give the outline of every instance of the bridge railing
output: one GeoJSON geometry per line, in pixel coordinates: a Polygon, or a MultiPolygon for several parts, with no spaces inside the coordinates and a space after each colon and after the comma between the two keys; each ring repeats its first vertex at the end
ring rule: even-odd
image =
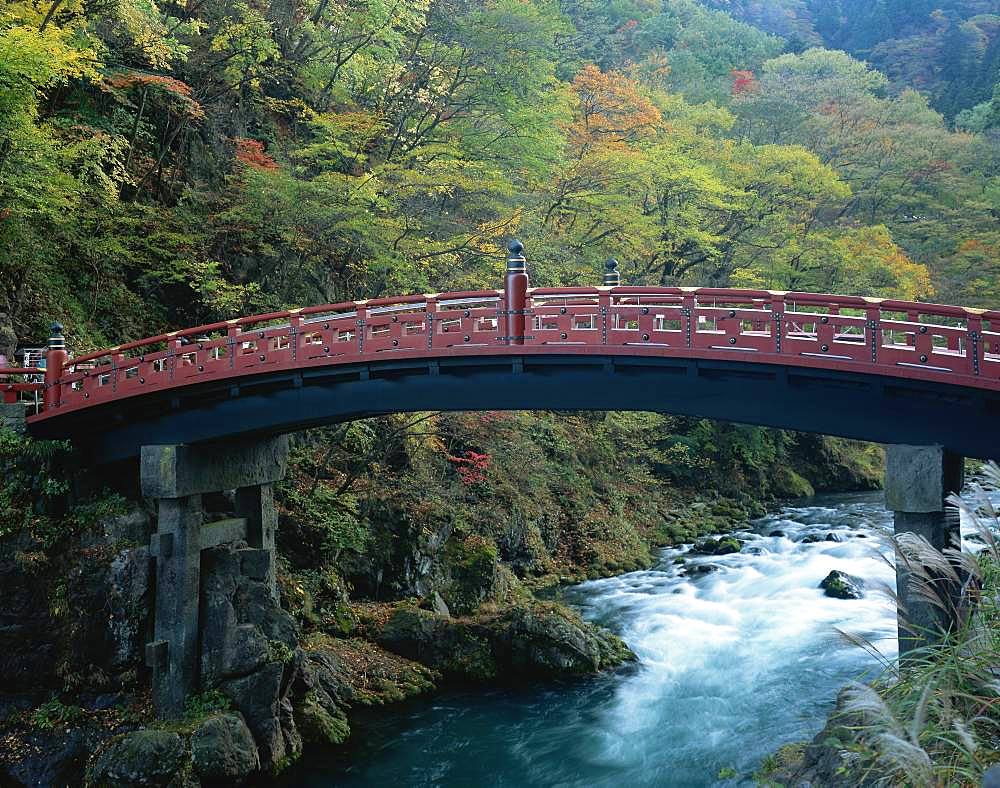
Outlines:
{"type": "Polygon", "coordinates": [[[41,381],[44,375],[44,369],[33,367],[0,367],[0,402],[7,404],[22,403],[28,407],[30,412],[36,412],[41,406],[41,397],[44,391],[44,385],[41,381]]]}
{"type": "MultiPolygon", "coordinates": [[[[512,252],[512,264],[517,266],[505,289],[416,295],[317,306],[253,316],[168,333],[61,361],[57,354],[48,365],[45,399],[48,415],[156,391],[269,372],[398,357],[526,352],[615,353],[725,359],[840,369],[1000,389],[1000,312],[850,296],[709,288],[621,286],[615,270],[603,287],[528,288],[523,258],[512,252]]],[[[56,338],[55,354],[61,353],[61,335],[56,338]]]]}

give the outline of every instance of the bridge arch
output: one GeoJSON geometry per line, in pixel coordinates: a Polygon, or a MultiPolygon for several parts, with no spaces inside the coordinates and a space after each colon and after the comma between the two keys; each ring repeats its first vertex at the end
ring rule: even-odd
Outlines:
{"type": "Polygon", "coordinates": [[[36,436],[70,438],[100,461],[137,457],[142,444],[211,442],[257,434],[276,434],[375,415],[406,411],[524,409],[583,410],[633,409],[703,417],[890,443],[935,444],[962,456],[994,457],[1000,436],[1000,312],[863,297],[709,288],[624,287],[611,260],[602,287],[530,288],[522,245],[512,242],[503,290],[416,295],[311,307],[238,319],[165,334],[69,359],[57,325],[46,360],[43,409],[28,420],[36,436]]]}

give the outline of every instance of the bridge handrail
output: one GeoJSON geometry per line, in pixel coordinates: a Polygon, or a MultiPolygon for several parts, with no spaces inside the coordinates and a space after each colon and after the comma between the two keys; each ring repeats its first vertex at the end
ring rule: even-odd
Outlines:
{"type": "Polygon", "coordinates": [[[16,375],[21,375],[25,376],[32,375],[44,375],[45,369],[34,367],[0,367],[0,380],[5,376],[16,375]]]}
{"type": "Polygon", "coordinates": [[[546,344],[552,352],[578,352],[605,347],[616,352],[743,358],[805,366],[825,366],[928,379],[941,378],[1000,389],[1000,311],[868,297],[749,289],[620,285],[528,288],[526,282],[515,299],[510,290],[477,290],[384,297],[269,312],[165,333],[95,351],[49,366],[45,402],[75,408],[158,389],[278,369],[385,358],[384,353],[497,352],[514,344],[536,353],[546,344]]]}

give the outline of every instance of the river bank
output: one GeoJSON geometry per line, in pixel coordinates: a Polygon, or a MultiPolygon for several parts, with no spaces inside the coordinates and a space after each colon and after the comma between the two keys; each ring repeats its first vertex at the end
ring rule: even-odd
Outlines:
{"type": "Polygon", "coordinates": [[[327,751],[294,768],[281,785],[457,785],[512,782],[521,785],[748,785],[768,754],[784,743],[810,737],[820,728],[840,685],[878,667],[875,661],[837,636],[836,626],[863,634],[893,651],[895,615],[874,589],[879,582],[892,582],[892,569],[881,561],[890,520],[877,492],[821,498],[756,519],[751,529],[737,531],[742,550],[722,556],[692,555],[689,547],[660,549],[653,568],[564,588],[560,596],[587,620],[610,627],[638,654],[637,663],[588,681],[489,690],[448,690],[377,715],[361,715],[354,721],[358,747],[350,753],[327,751]],[[827,597],[818,585],[832,569],[863,577],[867,588],[863,599],[846,600],[827,597]]]}
{"type": "MultiPolygon", "coordinates": [[[[220,547],[204,560],[205,609],[224,610],[237,598],[255,600],[241,623],[258,633],[252,651],[233,643],[223,653],[227,661],[250,659],[244,671],[192,698],[183,720],[153,722],[143,647],[148,640],[152,583],[148,543],[154,521],[144,504],[115,493],[72,505],[55,496],[33,500],[30,490],[66,488],[43,446],[5,444],[8,488],[22,525],[0,541],[0,577],[3,654],[0,770],[12,784],[81,784],[89,767],[91,783],[128,784],[128,779],[106,766],[116,760],[151,763],[168,753],[161,775],[231,782],[251,773],[277,773],[320,746],[354,747],[354,716],[427,693],[472,685],[479,688],[597,673],[631,659],[631,652],[617,636],[561,604],[540,600],[566,584],[650,569],[662,547],[746,527],[781,495],[808,493],[822,485],[878,484],[872,448],[756,430],[693,425],[646,414],[432,414],[426,417],[394,417],[306,435],[295,444],[288,478],[278,487],[280,607],[268,601],[258,580],[240,570],[239,546],[220,547]],[[198,773],[195,746],[199,742],[228,766],[225,774],[198,773]],[[803,472],[766,473],[766,458],[804,456],[803,472]],[[678,437],[681,426],[699,439],[678,437]]],[[[231,497],[205,498],[206,518],[231,517],[231,497]]]]}

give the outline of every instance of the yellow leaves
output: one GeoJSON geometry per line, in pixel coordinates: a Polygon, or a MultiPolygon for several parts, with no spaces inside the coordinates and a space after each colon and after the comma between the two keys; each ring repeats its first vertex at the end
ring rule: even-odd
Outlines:
{"type": "Polygon", "coordinates": [[[911,260],[893,240],[887,227],[879,226],[860,228],[845,235],[839,242],[845,254],[844,273],[846,277],[845,281],[856,292],[863,292],[867,295],[895,297],[907,300],[919,300],[928,298],[934,294],[930,273],[927,267],[911,260]]]}
{"type": "Polygon", "coordinates": [[[91,48],[78,49],[72,30],[49,25],[42,31],[34,27],[19,25],[0,30],[0,82],[8,89],[39,91],[70,78],[94,75],[95,53],[91,48]]]}
{"type": "Polygon", "coordinates": [[[651,136],[662,119],[661,113],[651,101],[641,93],[639,83],[619,72],[602,73],[597,66],[590,64],[582,69],[573,80],[572,87],[578,98],[578,116],[570,130],[571,144],[581,149],[598,142],[623,145],[651,136]]]}

